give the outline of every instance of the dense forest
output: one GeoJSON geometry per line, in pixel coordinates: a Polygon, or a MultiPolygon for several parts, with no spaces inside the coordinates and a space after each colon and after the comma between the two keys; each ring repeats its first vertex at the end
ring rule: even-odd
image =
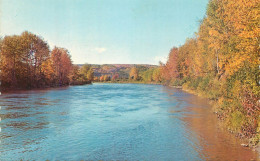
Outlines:
{"type": "Polygon", "coordinates": [[[49,45],[42,38],[38,36],[26,31],[20,35],[6,36],[2,39],[0,39],[0,56],[1,82],[1,86],[2,90],[9,89],[23,89],[38,88],[47,87],[62,86],[72,84],[81,84],[90,83],[93,78],[93,72],[90,66],[86,64],[80,68],[72,63],[71,57],[67,49],[56,47],[50,52],[49,45]]]}

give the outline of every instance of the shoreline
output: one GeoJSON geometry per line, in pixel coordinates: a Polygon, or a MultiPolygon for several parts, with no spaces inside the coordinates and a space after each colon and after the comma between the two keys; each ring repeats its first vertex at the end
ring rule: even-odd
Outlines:
{"type": "Polygon", "coordinates": [[[241,133],[234,132],[230,130],[223,124],[223,120],[220,119],[218,113],[215,111],[214,106],[217,102],[213,100],[211,100],[208,98],[200,94],[199,93],[192,90],[186,89],[180,86],[172,86],[168,85],[169,87],[174,88],[180,89],[190,94],[196,95],[196,96],[207,99],[209,102],[211,106],[211,110],[217,118],[218,122],[220,123],[222,127],[224,127],[226,131],[233,135],[237,138],[243,142],[247,142],[246,143],[242,143],[241,146],[243,147],[247,147],[253,151],[257,151],[259,155],[259,159],[260,157],[260,143],[259,143],[256,145],[251,145],[250,142],[250,138],[243,136],[240,135],[241,133]]]}
{"type": "Polygon", "coordinates": [[[46,86],[42,87],[30,88],[9,88],[1,89],[1,91],[0,91],[2,94],[5,93],[10,93],[24,91],[39,90],[52,89],[63,88],[71,86],[75,86],[90,85],[94,83],[92,81],[91,83],[79,84],[72,84],[64,85],[58,86],[60,85],[54,86],[46,86]]]}

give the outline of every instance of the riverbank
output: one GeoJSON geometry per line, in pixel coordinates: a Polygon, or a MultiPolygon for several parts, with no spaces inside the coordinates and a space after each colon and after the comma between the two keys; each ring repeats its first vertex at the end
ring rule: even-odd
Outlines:
{"type": "Polygon", "coordinates": [[[86,85],[90,84],[89,85],[93,83],[91,82],[83,82],[85,83],[79,82],[74,83],[76,82],[73,83],[64,85],[59,85],[45,86],[41,87],[27,88],[1,88],[1,93],[6,93],[20,91],[38,90],[48,89],[52,89],[64,87],[75,86],[86,85]]]}
{"type": "Polygon", "coordinates": [[[213,100],[208,98],[207,95],[200,93],[194,90],[192,90],[186,87],[178,86],[173,86],[169,85],[169,87],[181,89],[184,91],[194,95],[196,95],[200,97],[208,99],[210,104],[211,104],[211,112],[215,114],[217,117],[221,125],[230,133],[240,139],[240,140],[244,142],[240,144],[242,145],[240,146],[247,147],[248,147],[254,151],[257,151],[259,154],[260,156],[260,142],[256,140],[259,138],[258,137],[257,135],[253,137],[249,137],[245,136],[241,133],[236,131],[231,130],[233,129],[228,128],[225,122],[225,118],[219,114],[218,109],[218,102],[217,100],[213,100]]]}

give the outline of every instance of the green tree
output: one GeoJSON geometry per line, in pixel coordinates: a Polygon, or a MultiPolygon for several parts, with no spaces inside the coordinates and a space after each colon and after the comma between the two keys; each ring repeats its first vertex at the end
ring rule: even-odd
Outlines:
{"type": "Polygon", "coordinates": [[[93,79],[94,74],[92,68],[91,69],[91,65],[87,64],[84,64],[80,69],[80,74],[82,78],[83,81],[92,81],[93,79]]]}
{"type": "Polygon", "coordinates": [[[161,70],[158,66],[158,68],[153,69],[152,80],[154,80],[156,82],[161,82],[162,80],[161,74],[161,70]]]}

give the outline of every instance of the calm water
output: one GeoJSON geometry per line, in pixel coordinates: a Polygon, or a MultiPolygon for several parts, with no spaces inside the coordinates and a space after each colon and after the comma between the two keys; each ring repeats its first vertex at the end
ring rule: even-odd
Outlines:
{"type": "Polygon", "coordinates": [[[63,88],[26,91],[21,91],[13,93],[7,93],[0,96],[0,101],[1,107],[0,114],[2,119],[0,123],[1,128],[0,137],[0,160],[7,160],[30,159],[41,160],[45,159],[54,160],[79,160],[84,159],[95,160],[99,159],[108,160],[248,160],[258,158],[257,154],[249,149],[240,146],[241,142],[218,126],[216,118],[212,113],[206,100],[197,97],[186,93],[180,90],[158,85],[122,84],[94,84],[83,86],[75,86],[63,88]]]}

